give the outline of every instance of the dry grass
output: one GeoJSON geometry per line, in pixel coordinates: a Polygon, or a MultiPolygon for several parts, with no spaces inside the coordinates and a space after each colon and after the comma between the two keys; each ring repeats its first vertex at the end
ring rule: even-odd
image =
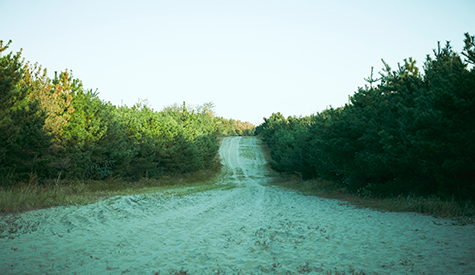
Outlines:
{"type": "Polygon", "coordinates": [[[135,182],[129,182],[119,179],[110,179],[103,181],[80,181],[56,182],[40,185],[35,182],[21,183],[9,188],[0,188],[0,213],[13,213],[57,206],[84,204],[92,203],[109,197],[121,195],[130,195],[161,192],[161,193],[172,192],[176,195],[187,195],[193,193],[220,188],[231,188],[230,186],[218,185],[215,184],[219,171],[199,171],[199,172],[177,177],[167,177],[165,176],[160,179],[145,179],[135,182]]]}
{"type": "Polygon", "coordinates": [[[342,200],[357,207],[376,209],[381,211],[402,212],[414,212],[445,218],[453,218],[459,224],[475,223],[475,203],[471,201],[443,200],[434,196],[427,197],[407,196],[401,196],[389,198],[380,198],[350,193],[344,189],[339,187],[331,181],[317,180],[311,180],[305,181],[297,177],[281,177],[275,179],[272,184],[295,190],[306,195],[313,195],[326,198],[342,200]]]}

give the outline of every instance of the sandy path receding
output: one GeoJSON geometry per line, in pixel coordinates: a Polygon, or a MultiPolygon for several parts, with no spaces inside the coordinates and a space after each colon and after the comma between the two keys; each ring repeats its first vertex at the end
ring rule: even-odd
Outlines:
{"type": "Polygon", "coordinates": [[[0,274],[166,274],[181,270],[191,274],[264,274],[325,273],[329,271],[364,271],[368,274],[475,274],[475,225],[454,226],[448,221],[412,213],[385,213],[364,209],[357,209],[339,201],[300,195],[293,192],[265,185],[268,178],[263,167],[265,160],[256,138],[250,137],[224,138],[220,151],[225,167],[219,183],[236,183],[237,189],[216,190],[185,196],[179,196],[154,194],[118,197],[90,205],[31,211],[20,215],[18,223],[34,225],[0,240],[0,274]]]}

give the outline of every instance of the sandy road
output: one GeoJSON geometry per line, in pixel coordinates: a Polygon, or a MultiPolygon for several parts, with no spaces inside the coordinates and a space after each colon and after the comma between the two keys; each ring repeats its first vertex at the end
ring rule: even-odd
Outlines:
{"type": "Polygon", "coordinates": [[[112,198],[92,205],[33,211],[22,214],[21,219],[26,223],[34,223],[37,230],[16,235],[14,239],[0,238],[0,274],[168,274],[182,270],[190,274],[289,274],[364,271],[368,274],[475,274],[475,229],[473,225],[455,227],[448,221],[412,213],[383,213],[366,209],[357,209],[339,201],[299,195],[293,192],[266,185],[268,178],[263,154],[255,137],[234,137],[224,139],[219,151],[225,168],[218,184],[235,183],[237,188],[210,191],[186,196],[152,194],[112,198]]]}

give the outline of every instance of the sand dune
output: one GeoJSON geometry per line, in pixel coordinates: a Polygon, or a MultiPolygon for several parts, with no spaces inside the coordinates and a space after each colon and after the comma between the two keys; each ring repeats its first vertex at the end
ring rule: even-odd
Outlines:
{"type": "Polygon", "coordinates": [[[352,207],[340,201],[300,195],[290,191],[266,185],[268,177],[264,168],[265,160],[255,137],[224,138],[220,151],[224,167],[219,184],[234,183],[238,188],[209,191],[186,196],[175,196],[171,194],[155,194],[115,197],[91,205],[54,208],[34,211],[8,217],[2,222],[11,221],[23,226],[15,233],[4,233],[0,241],[0,274],[168,274],[180,271],[190,274],[289,274],[363,271],[368,274],[475,274],[475,225],[454,226],[450,221],[413,213],[385,213],[352,207]]]}

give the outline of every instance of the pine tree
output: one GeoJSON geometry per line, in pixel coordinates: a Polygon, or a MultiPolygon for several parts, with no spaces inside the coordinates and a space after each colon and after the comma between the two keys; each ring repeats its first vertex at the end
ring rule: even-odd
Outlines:
{"type": "MultiPolygon", "coordinates": [[[[16,181],[30,177],[34,178],[37,174],[41,174],[42,170],[49,160],[46,158],[47,150],[51,143],[48,135],[44,132],[43,128],[45,121],[45,113],[39,106],[38,101],[28,101],[28,95],[31,88],[20,85],[24,75],[23,65],[20,59],[21,55],[21,51],[16,54],[10,53],[1,57],[0,62],[0,177],[2,180],[1,185],[8,185],[12,184],[16,181]]],[[[7,49],[10,43],[3,47],[3,41],[0,41],[0,47],[3,51],[7,49]]]]}

